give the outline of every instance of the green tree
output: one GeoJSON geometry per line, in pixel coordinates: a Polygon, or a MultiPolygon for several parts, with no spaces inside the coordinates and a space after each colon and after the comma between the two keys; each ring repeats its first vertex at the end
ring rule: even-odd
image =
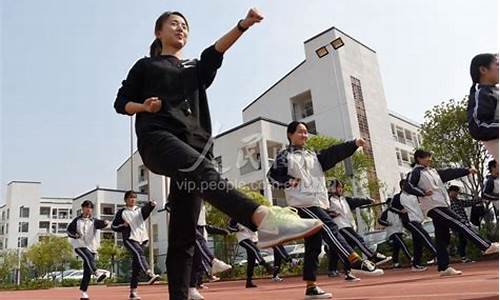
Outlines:
{"type": "MultiPolygon", "coordinates": [[[[361,151],[357,151],[351,158],[352,166],[352,178],[346,172],[346,167],[344,163],[339,163],[333,168],[327,171],[325,174],[327,181],[336,178],[344,182],[346,191],[353,192],[352,182],[362,183],[359,185],[364,189],[368,190],[371,195],[379,193],[380,183],[375,179],[367,178],[366,173],[368,170],[374,166],[374,162],[361,151]]],[[[317,135],[310,137],[305,147],[316,152],[329,147],[335,144],[339,144],[343,142],[342,140],[331,137],[317,135]]]]}
{"type": "Polygon", "coordinates": [[[114,241],[106,239],[101,241],[100,247],[98,250],[98,254],[99,258],[97,262],[98,267],[110,270],[113,274],[117,271],[115,269],[116,261],[126,258],[126,252],[123,248],[116,245],[114,241]]]}
{"type": "Polygon", "coordinates": [[[12,283],[14,280],[14,272],[17,267],[18,257],[18,255],[16,251],[9,250],[5,250],[5,251],[0,252],[0,282],[3,283],[12,283]]]}
{"type": "Polygon", "coordinates": [[[33,267],[35,276],[38,277],[48,272],[57,270],[62,271],[66,265],[68,265],[74,257],[73,251],[71,245],[66,237],[58,237],[51,235],[49,235],[37,243],[31,246],[26,252],[26,258],[33,267]]]}
{"type": "Polygon", "coordinates": [[[483,186],[484,178],[485,164],[488,159],[487,153],[482,144],[472,138],[468,132],[467,123],[467,96],[459,101],[452,99],[443,102],[429,110],[425,114],[425,120],[421,128],[422,144],[422,148],[433,153],[433,164],[436,168],[453,167],[473,167],[478,170],[478,174],[461,179],[468,193],[472,194],[474,197],[478,197],[483,186]]]}

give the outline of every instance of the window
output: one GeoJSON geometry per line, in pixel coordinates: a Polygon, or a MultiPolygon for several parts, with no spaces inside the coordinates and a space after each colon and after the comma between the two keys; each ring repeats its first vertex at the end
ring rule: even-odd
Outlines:
{"type": "Polygon", "coordinates": [[[52,217],[53,219],[57,219],[57,210],[58,209],[54,208],[52,210],[52,217]]]}
{"type": "Polygon", "coordinates": [[[9,207],[7,210],[7,219],[9,219],[10,211],[9,207]]]}
{"type": "Polygon", "coordinates": [[[144,185],[140,187],[139,186],[139,191],[142,193],[148,193],[148,184],[146,184],[144,185]]]}
{"type": "Polygon", "coordinates": [[[40,217],[46,218],[50,218],[50,216],[51,208],[49,207],[40,207],[40,217]]]}
{"type": "Polygon", "coordinates": [[[6,217],[6,212],[4,211],[2,211],[2,221],[4,221],[6,217]]]}
{"type": "Polygon", "coordinates": [[[322,47],[321,47],[315,50],[316,53],[319,58],[321,58],[325,56],[329,53],[328,49],[324,46],[322,47]]]}
{"type": "Polygon", "coordinates": [[[145,166],[143,165],[139,167],[139,182],[142,182],[147,180],[147,170],[145,166]]]}
{"type": "Polygon", "coordinates": [[[314,114],[314,110],[312,100],[312,96],[310,91],[305,92],[291,98],[290,100],[292,105],[292,117],[294,121],[298,121],[303,119],[314,114]]]}
{"type": "Polygon", "coordinates": [[[0,235],[4,235],[5,233],[5,226],[4,225],[0,225],[0,235]]]}
{"type": "Polygon", "coordinates": [[[114,215],[114,205],[106,204],[102,204],[101,207],[101,215],[114,215]]]}
{"type": "Polygon", "coordinates": [[[238,153],[236,165],[239,169],[241,175],[245,175],[261,169],[261,162],[259,148],[260,147],[259,143],[253,144],[255,145],[242,147],[238,153]]]}
{"type": "Polygon", "coordinates": [[[69,213],[70,212],[66,209],[59,209],[58,214],[58,218],[61,219],[66,219],[70,218],[69,213]]]}
{"type": "Polygon", "coordinates": [[[28,238],[26,237],[18,237],[18,247],[21,248],[27,248],[28,244],[28,238]]]}
{"type": "Polygon", "coordinates": [[[29,229],[29,223],[27,222],[19,222],[18,231],[20,233],[27,233],[29,229]]]}
{"type": "Polygon", "coordinates": [[[55,233],[53,234],[57,233],[57,223],[52,223],[51,226],[51,233],[55,233]]]}
{"type": "MultiPolygon", "coordinates": [[[[366,111],[363,93],[361,83],[359,79],[351,76],[351,84],[357,117],[360,134],[361,137],[366,140],[366,144],[363,148],[364,154],[369,158],[373,160],[373,150],[371,142],[370,129],[368,123],[368,119],[366,111]]],[[[369,168],[367,172],[370,179],[376,179],[377,175],[375,165],[374,167],[369,168]]],[[[380,195],[376,192],[374,192],[370,195],[375,199],[379,199],[380,195]]]]}
{"type": "Polygon", "coordinates": [[[68,225],[67,223],[58,223],[58,233],[65,233],[66,231],[66,229],[68,225]]]}
{"type": "Polygon", "coordinates": [[[20,207],[20,211],[19,216],[21,218],[29,218],[29,207],[20,207]]]}
{"type": "Polygon", "coordinates": [[[318,134],[317,131],[315,121],[309,121],[311,122],[307,122],[306,124],[308,128],[308,131],[309,133],[317,135],[318,134]]]}
{"type": "Polygon", "coordinates": [[[50,222],[46,221],[43,221],[39,222],[39,232],[42,233],[49,233],[50,226],[50,222]]]}

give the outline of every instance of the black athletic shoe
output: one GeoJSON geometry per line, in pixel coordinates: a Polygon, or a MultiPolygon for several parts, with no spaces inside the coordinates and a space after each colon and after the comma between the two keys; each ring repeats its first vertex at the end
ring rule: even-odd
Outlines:
{"type": "Polygon", "coordinates": [[[246,288],[255,288],[258,286],[256,285],[251,281],[247,281],[246,284],[246,288]]]}
{"type": "Polygon", "coordinates": [[[328,273],[328,277],[335,278],[333,277],[338,277],[340,275],[338,271],[337,270],[333,270],[328,273]]]}
{"type": "Polygon", "coordinates": [[[306,289],[305,298],[306,299],[328,299],[332,298],[332,294],[331,293],[327,293],[318,287],[317,286],[313,286],[306,289]]]}
{"type": "Polygon", "coordinates": [[[380,276],[384,274],[384,270],[376,268],[375,264],[368,260],[359,260],[351,264],[351,270],[354,274],[361,275],[376,276],[380,276]]]}
{"type": "Polygon", "coordinates": [[[151,285],[155,283],[159,278],[160,280],[160,275],[154,274],[150,273],[152,274],[149,274],[149,278],[150,277],[146,284],[151,285]]]}
{"type": "Polygon", "coordinates": [[[462,263],[473,263],[476,262],[467,257],[462,257],[461,260],[462,263]]]}

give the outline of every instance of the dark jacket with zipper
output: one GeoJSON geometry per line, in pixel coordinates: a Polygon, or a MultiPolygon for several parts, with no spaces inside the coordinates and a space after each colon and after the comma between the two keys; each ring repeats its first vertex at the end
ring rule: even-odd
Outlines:
{"type": "Polygon", "coordinates": [[[498,86],[482,85],[478,85],[476,92],[470,95],[469,96],[467,111],[468,124],[469,132],[473,138],[480,141],[484,141],[498,139],[499,133],[498,97],[498,86]]]}
{"type": "Polygon", "coordinates": [[[126,103],[131,102],[143,103],[147,98],[158,97],[162,103],[161,111],[154,113],[143,112],[137,113],[135,127],[139,140],[143,134],[159,130],[166,130],[190,145],[198,149],[203,149],[205,145],[211,136],[211,121],[207,99],[206,90],[214,80],[217,70],[222,64],[223,54],[217,51],[213,45],[203,51],[200,59],[180,60],[173,56],[167,55],[162,55],[154,57],[146,57],[137,61],[129,72],[118,92],[114,105],[115,109],[118,113],[128,115],[125,109],[126,103]]]}

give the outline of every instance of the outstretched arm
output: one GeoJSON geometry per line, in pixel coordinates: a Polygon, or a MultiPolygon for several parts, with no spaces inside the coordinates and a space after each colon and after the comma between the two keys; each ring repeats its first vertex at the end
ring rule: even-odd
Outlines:
{"type": "Polygon", "coordinates": [[[337,144],[330,147],[321,151],[317,155],[318,160],[322,168],[325,172],[335,166],[339,162],[353,155],[359,146],[360,147],[365,146],[365,141],[359,137],[358,139],[347,142],[341,144],[337,144]]]}
{"type": "Polygon", "coordinates": [[[218,40],[215,44],[215,48],[218,52],[223,53],[227,51],[241,36],[245,30],[249,28],[255,24],[263,20],[263,15],[255,8],[253,8],[248,11],[247,15],[239,24],[240,28],[236,26],[218,40]]]}

